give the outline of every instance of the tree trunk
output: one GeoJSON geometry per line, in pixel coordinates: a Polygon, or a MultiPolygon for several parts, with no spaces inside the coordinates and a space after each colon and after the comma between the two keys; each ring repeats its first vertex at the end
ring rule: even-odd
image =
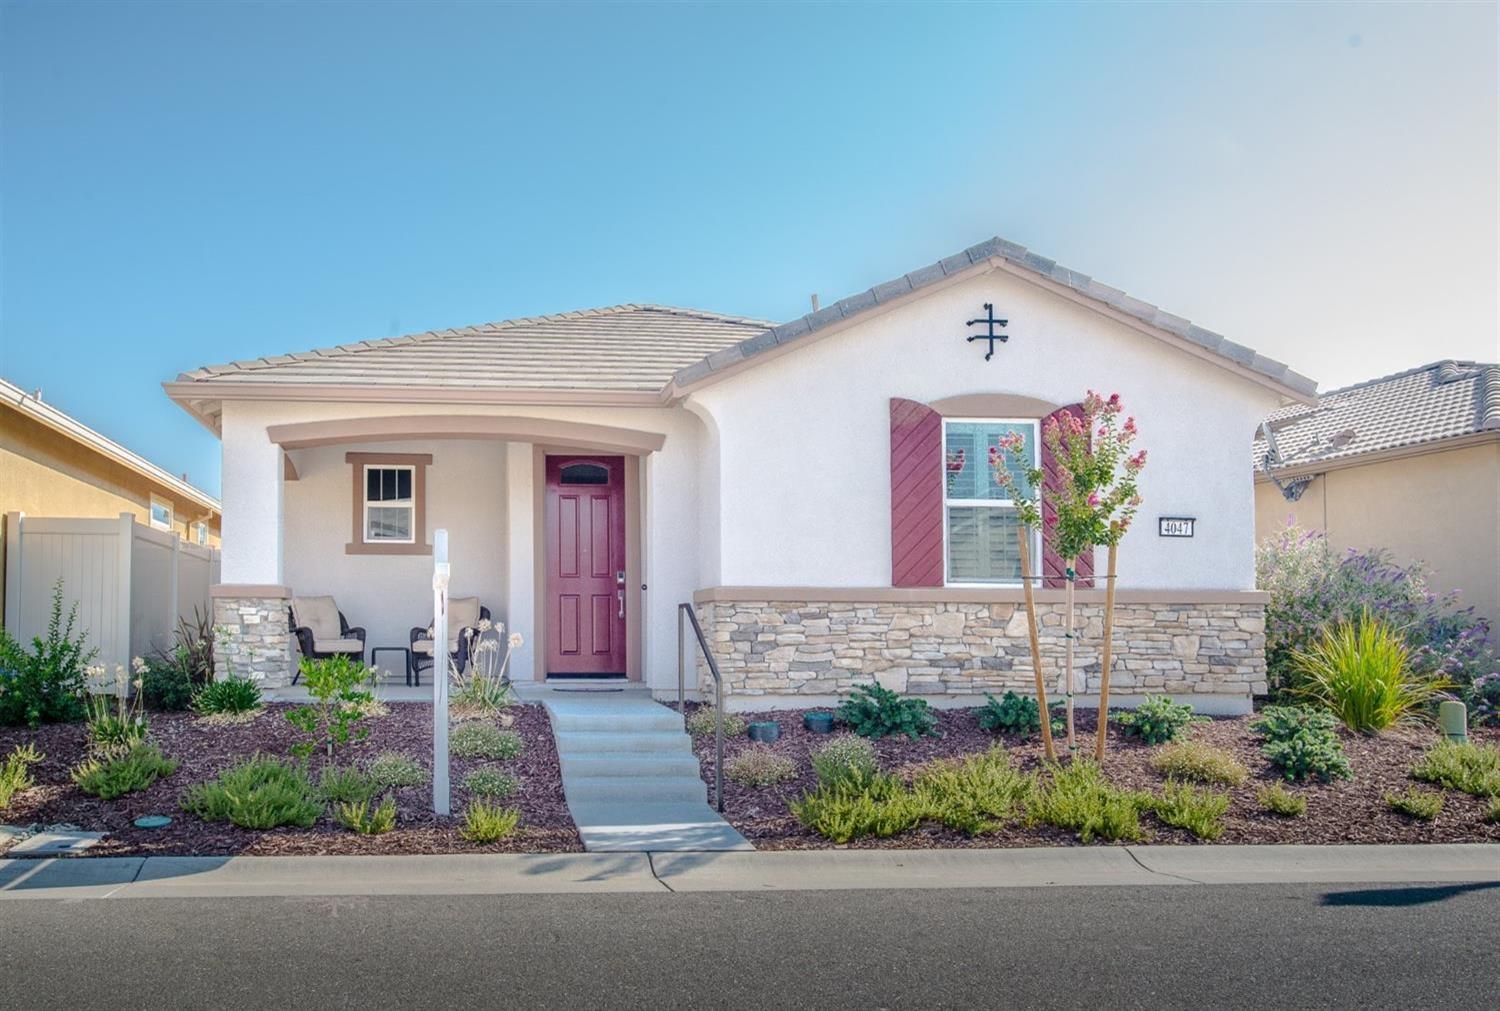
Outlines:
{"type": "Polygon", "coordinates": [[[1041,661],[1029,558],[1028,532],[1025,526],[1018,526],[1019,555],[1025,604],[1027,610],[1029,639],[1040,718],[1040,727],[1045,756],[1048,761],[1056,761],[1056,755],[1050,724],[1050,712],[1041,661]]]}
{"type": "Polygon", "coordinates": [[[1101,663],[1100,693],[1098,711],[1098,723],[1095,752],[1096,761],[1102,763],[1106,747],[1109,687],[1112,658],[1112,641],[1115,597],[1117,544],[1110,544],[1108,551],[1106,586],[1106,595],[1101,663]]]}

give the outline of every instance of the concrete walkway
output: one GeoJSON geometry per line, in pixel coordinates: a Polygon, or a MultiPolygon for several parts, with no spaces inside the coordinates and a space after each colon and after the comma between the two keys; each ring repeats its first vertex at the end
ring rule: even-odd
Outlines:
{"type": "Polygon", "coordinates": [[[1500,888],[1500,846],[1489,844],[1394,846],[1193,846],[1073,847],[980,850],[608,853],[559,854],[299,857],[153,857],[0,859],[0,900],[258,896],[431,895],[955,889],[1076,886],[1190,886],[1239,884],[1430,883],[1481,883],[1500,888]]]}
{"type": "Polygon", "coordinates": [[[706,803],[707,789],[680,714],[637,690],[572,691],[553,689],[539,694],[550,719],[560,760],[565,797],[586,849],[591,852],[752,850],[750,844],[706,803]]]}

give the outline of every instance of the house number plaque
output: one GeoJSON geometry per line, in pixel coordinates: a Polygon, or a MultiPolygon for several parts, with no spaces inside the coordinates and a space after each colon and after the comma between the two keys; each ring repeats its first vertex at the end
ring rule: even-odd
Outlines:
{"type": "Polygon", "coordinates": [[[1164,537],[1190,538],[1194,536],[1195,522],[1195,517],[1159,517],[1159,536],[1164,537]]]}

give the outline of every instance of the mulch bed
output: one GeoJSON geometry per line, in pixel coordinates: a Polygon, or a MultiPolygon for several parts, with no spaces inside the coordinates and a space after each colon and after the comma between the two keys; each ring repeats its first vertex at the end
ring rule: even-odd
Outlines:
{"type": "MultiPolygon", "coordinates": [[[[1410,779],[1408,769],[1436,738],[1430,730],[1402,727],[1375,737],[1343,733],[1343,746],[1354,773],[1353,780],[1286,786],[1309,800],[1306,816],[1287,819],[1262,810],[1256,796],[1261,787],[1280,780],[1279,772],[1259,754],[1260,738],[1249,730],[1249,717],[1217,718],[1193,725],[1190,738],[1232,752],[1252,774],[1244,786],[1230,789],[1232,800],[1218,844],[1293,844],[1500,842],[1500,825],[1482,823],[1484,804],[1479,798],[1446,789],[1444,809],[1433,822],[1421,822],[1389,810],[1383,795],[1416,786],[1439,789],[1410,779]]],[[[788,803],[817,786],[808,755],[830,739],[805,730],[800,709],[740,714],[748,720],[779,722],[783,736],[770,748],[796,761],[796,778],[767,788],[745,788],[725,779],[725,817],[759,849],[838,848],[833,843],[803,828],[790,813],[788,803]]],[[[1000,742],[1021,769],[1038,769],[1044,756],[1039,737],[1024,741],[1012,735],[997,736],[979,728],[974,710],[938,711],[940,736],[909,740],[903,736],[873,741],[882,767],[890,772],[933,759],[980,753],[1000,742]]],[[[851,848],[1005,847],[1079,844],[1075,834],[1046,826],[1015,826],[977,838],[925,822],[915,830],[885,839],[860,839],[847,844],[851,848]]],[[[1149,765],[1153,749],[1111,727],[1104,768],[1111,782],[1124,787],[1159,790],[1165,780],[1149,765]]],[[[1185,830],[1163,826],[1147,815],[1142,820],[1155,844],[1207,844],[1185,830]]],[[[1091,755],[1098,718],[1093,711],[1077,712],[1081,753],[1091,755]]],[[[693,744],[712,798],[713,736],[697,738],[693,744]]],[[[756,744],[741,735],[725,740],[725,760],[756,744]]],[[[1500,745],[1500,729],[1483,728],[1470,732],[1472,740],[1500,745]]]]}
{"type": "MultiPolygon", "coordinates": [[[[258,751],[283,757],[300,736],[283,716],[287,704],[271,704],[257,720],[244,725],[208,726],[186,713],[149,713],[150,735],[167,755],[182,762],[176,772],[146,789],[108,802],[84,793],[71,782],[68,769],[84,758],[84,724],[48,725],[33,731],[22,727],[0,727],[0,757],[17,744],[32,743],[47,757],[32,769],[37,785],[13,798],[0,820],[11,825],[71,823],[87,831],[106,831],[110,834],[88,853],[92,856],[155,855],[219,855],[364,854],[582,851],[581,840],[565,805],[559,763],[548,719],[540,705],[515,705],[505,711],[526,743],[520,756],[503,762],[451,759],[452,818],[440,819],[431,813],[431,782],[395,791],[398,813],[396,830],[368,837],[341,828],[327,815],[310,829],[243,830],[226,823],[207,823],[180,809],[178,798],[190,784],[214,778],[219,772],[258,751]],[[460,785],[466,772],[485,765],[511,773],[521,781],[517,792],[499,803],[522,811],[521,825],[515,837],[484,846],[468,843],[457,834],[469,798],[460,785]],[[159,831],[134,828],[133,820],[147,814],[170,814],[173,824],[159,831]]],[[[430,769],[432,754],[432,705],[393,701],[388,715],[368,720],[369,738],[341,749],[338,762],[363,764],[385,751],[397,751],[430,769]]],[[[324,764],[320,754],[311,760],[314,777],[324,764]]]]}

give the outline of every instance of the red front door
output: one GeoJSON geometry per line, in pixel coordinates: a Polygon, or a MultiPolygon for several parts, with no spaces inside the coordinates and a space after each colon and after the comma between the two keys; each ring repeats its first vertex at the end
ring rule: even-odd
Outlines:
{"type": "Polygon", "coordinates": [[[547,542],[547,673],[553,675],[624,675],[626,670],[624,475],[622,457],[548,457],[546,461],[545,527],[547,542]]]}

